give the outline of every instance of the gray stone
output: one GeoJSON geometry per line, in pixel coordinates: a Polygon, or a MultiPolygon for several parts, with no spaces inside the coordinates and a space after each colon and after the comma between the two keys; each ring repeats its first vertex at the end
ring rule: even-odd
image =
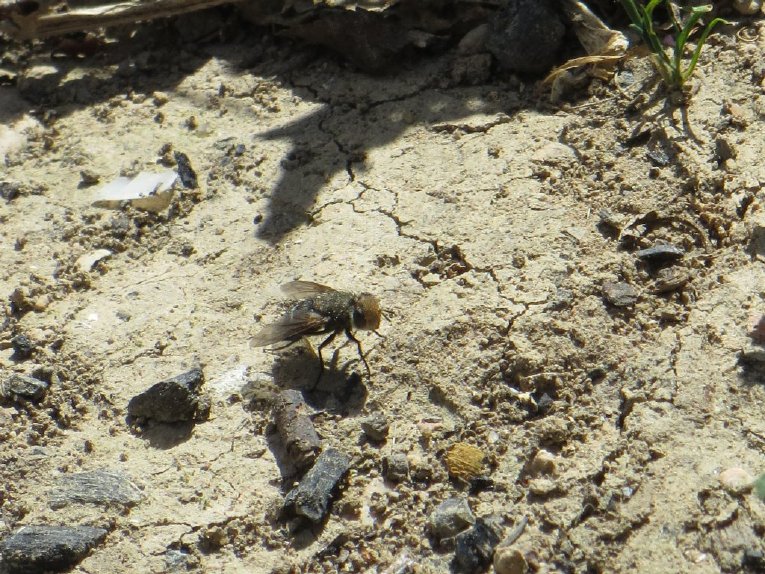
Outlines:
{"type": "Polygon", "coordinates": [[[643,260],[656,265],[662,264],[682,258],[684,254],[683,250],[675,246],[668,244],[657,244],[655,246],[637,251],[636,256],[643,260]]]}
{"type": "Polygon", "coordinates": [[[361,429],[370,440],[378,442],[381,442],[385,440],[389,431],[389,424],[387,419],[382,412],[376,412],[361,421],[361,429]]]}
{"type": "Polygon", "coordinates": [[[49,383],[29,376],[4,371],[0,371],[0,395],[3,399],[20,402],[29,401],[38,401],[43,398],[49,387],[49,383]]]}
{"type": "Polygon", "coordinates": [[[130,480],[128,476],[120,472],[103,470],[86,472],[63,476],[58,482],[55,489],[49,492],[49,504],[54,509],[58,509],[73,503],[87,504],[132,506],[141,500],[143,494],[130,480]]]}
{"type": "Polygon", "coordinates": [[[317,459],[315,464],[306,474],[297,486],[286,495],[282,509],[283,515],[303,517],[317,524],[323,521],[332,499],[333,492],[342,478],[350,467],[350,460],[347,455],[336,449],[330,448],[323,452],[317,459]]]}
{"type": "Polygon", "coordinates": [[[448,538],[456,535],[475,523],[476,519],[469,506],[467,499],[462,497],[454,497],[446,500],[437,506],[428,518],[428,526],[431,533],[438,539],[448,538]]]}
{"type": "Polygon", "coordinates": [[[199,389],[204,381],[203,373],[198,367],[187,372],[170,379],[157,383],[142,393],[132,398],[128,405],[128,415],[135,419],[143,419],[163,423],[170,423],[205,419],[209,411],[209,404],[199,393],[199,389]]]}
{"type": "Polygon", "coordinates": [[[57,526],[29,525],[21,528],[0,543],[0,553],[4,570],[9,574],[31,574],[46,571],[61,571],[67,569],[81,561],[91,549],[105,538],[107,530],[85,526],[57,526]]]}
{"type": "Polygon", "coordinates": [[[509,0],[491,20],[489,36],[486,40],[486,47],[494,56],[500,65],[512,71],[522,73],[540,74],[547,71],[555,65],[565,32],[565,27],[562,21],[558,3],[551,0],[509,0]]]}
{"type": "Polygon", "coordinates": [[[390,454],[383,458],[382,467],[383,476],[388,480],[395,482],[399,482],[404,480],[408,477],[409,471],[409,462],[406,454],[398,452],[390,454]]]}
{"type": "Polygon", "coordinates": [[[634,287],[624,282],[606,282],[603,286],[603,293],[606,300],[612,305],[618,307],[625,307],[634,305],[638,297],[638,293],[634,287]]]}
{"type": "Polygon", "coordinates": [[[498,522],[492,517],[484,519],[480,517],[471,529],[458,534],[456,538],[456,547],[454,561],[455,570],[460,573],[471,574],[484,571],[492,561],[494,551],[500,540],[501,528],[498,522]]]}

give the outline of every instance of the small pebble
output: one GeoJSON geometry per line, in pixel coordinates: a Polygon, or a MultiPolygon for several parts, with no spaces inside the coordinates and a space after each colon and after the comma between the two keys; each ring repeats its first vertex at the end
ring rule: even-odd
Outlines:
{"type": "Polygon", "coordinates": [[[649,248],[640,250],[635,253],[637,257],[652,264],[661,264],[673,261],[683,257],[684,251],[681,249],[672,245],[666,244],[659,244],[649,248]]]}
{"type": "Polygon", "coordinates": [[[0,397],[6,400],[19,402],[30,401],[39,401],[44,397],[49,387],[49,383],[29,376],[4,371],[0,371],[0,397]]]}
{"type": "Polygon", "coordinates": [[[484,571],[492,561],[494,551],[500,540],[501,526],[496,518],[478,518],[472,528],[457,535],[454,561],[455,571],[466,574],[472,574],[484,571]]]}
{"type": "Polygon", "coordinates": [[[529,491],[536,496],[545,497],[551,495],[559,490],[556,482],[548,478],[537,478],[529,481],[529,491]]]}
{"type": "Polygon", "coordinates": [[[405,453],[397,452],[388,455],[383,458],[382,465],[382,473],[385,478],[393,482],[400,482],[407,479],[409,472],[409,462],[405,453]]]}
{"type": "Polygon", "coordinates": [[[520,550],[509,547],[501,547],[496,549],[493,562],[495,574],[525,574],[528,570],[528,565],[524,555],[520,550]]]}
{"type": "Polygon", "coordinates": [[[377,442],[381,442],[385,440],[389,431],[389,423],[383,413],[379,412],[375,412],[366,418],[361,423],[361,429],[370,440],[377,442]]]}
{"type": "Polygon", "coordinates": [[[734,495],[742,495],[752,490],[754,483],[754,478],[744,469],[736,467],[732,467],[721,472],[718,479],[725,490],[734,495]]]}
{"type": "Polygon", "coordinates": [[[634,305],[638,298],[638,294],[634,287],[624,282],[606,282],[603,286],[603,293],[607,302],[616,307],[625,307],[634,305]]]}
{"type": "Polygon", "coordinates": [[[35,346],[30,339],[25,335],[21,334],[14,337],[11,342],[14,351],[12,359],[19,361],[28,359],[31,355],[35,348],[35,346]]]}
{"type": "Polygon", "coordinates": [[[48,294],[44,294],[35,298],[32,303],[32,307],[35,311],[40,312],[44,311],[50,304],[52,300],[51,296],[48,294]]]}
{"type": "Polygon", "coordinates": [[[178,175],[184,188],[189,189],[196,189],[198,185],[197,175],[192,166],[188,156],[184,153],[175,151],[174,154],[174,158],[176,162],[178,175]]]}
{"type": "Polygon", "coordinates": [[[95,172],[91,170],[85,169],[80,171],[80,177],[82,186],[91,186],[99,183],[100,179],[100,175],[95,172]]]}
{"type": "Polygon", "coordinates": [[[532,460],[529,466],[529,472],[533,475],[556,475],[556,456],[545,450],[539,450],[532,460]]]}
{"type": "Polygon", "coordinates": [[[476,519],[469,506],[467,499],[463,497],[454,497],[446,500],[437,506],[428,518],[428,526],[431,533],[438,539],[448,538],[456,535],[475,523],[476,519]]]}
{"type": "Polygon", "coordinates": [[[209,413],[209,405],[199,393],[199,389],[204,381],[202,370],[197,368],[170,379],[157,383],[142,393],[132,398],[128,404],[128,415],[134,419],[151,420],[162,423],[169,423],[196,420],[203,420],[209,413]]]}
{"type": "Polygon", "coordinates": [[[762,0],[733,0],[733,7],[738,13],[746,16],[750,16],[755,14],[759,12],[762,8],[762,0]]]}

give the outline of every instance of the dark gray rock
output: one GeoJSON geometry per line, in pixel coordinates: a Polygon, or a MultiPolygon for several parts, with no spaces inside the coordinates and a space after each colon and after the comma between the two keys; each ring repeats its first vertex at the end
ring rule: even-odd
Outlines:
{"type": "Polygon", "coordinates": [[[428,526],[431,533],[438,539],[448,538],[456,535],[475,523],[476,519],[469,506],[467,499],[462,497],[457,497],[448,499],[437,506],[428,518],[428,526]]]}
{"type": "Polygon", "coordinates": [[[0,371],[0,397],[6,400],[19,402],[32,401],[38,401],[43,398],[49,387],[49,383],[35,378],[15,373],[11,373],[6,371],[0,371]]]}
{"type": "Polygon", "coordinates": [[[350,460],[348,456],[337,449],[330,448],[323,452],[317,459],[315,464],[306,474],[297,486],[286,495],[282,510],[284,515],[291,516],[303,517],[314,523],[321,523],[328,510],[335,488],[350,467],[350,460]]]}
{"type": "Polygon", "coordinates": [[[493,557],[494,551],[500,540],[501,527],[492,517],[484,519],[480,517],[471,529],[457,535],[454,562],[455,570],[460,573],[471,574],[485,571],[491,562],[493,557]]]}
{"type": "Polygon", "coordinates": [[[85,526],[57,526],[29,525],[21,528],[0,543],[0,554],[2,558],[2,566],[8,574],[34,574],[46,571],[61,571],[69,568],[82,560],[90,550],[104,539],[107,533],[104,529],[85,526]]]}
{"type": "Polygon", "coordinates": [[[86,472],[64,476],[58,482],[55,489],[49,492],[49,503],[52,508],[57,509],[73,503],[87,504],[132,506],[141,500],[143,494],[130,480],[128,476],[120,472],[103,470],[86,472]]]}
{"type": "Polygon", "coordinates": [[[14,352],[12,356],[12,360],[25,360],[29,358],[36,347],[26,335],[20,334],[13,337],[11,342],[14,352]]]}
{"type": "Polygon", "coordinates": [[[204,381],[203,373],[198,367],[190,371],[154,385],[147,390],[131,399],[128,405],[128,415],[135,419],[151,420],[155,422],[170,423],[205,419],[209,413],[209,404],[204,396],[200,395],[199,390],[204,381]]]}
{"type": "Polygon", "coordinates": [[[312,421],[308,414],[309,408],[305,402],[301,393],[296,390],[286,390],[278,394],[275,401],[273,411],[274,422],[283,446],[295,467],[301,472],[313,464],[321,447],[321,442],[316,432],[312,421]]]}
{"type": "Polygon", "coordinates": [[[389,424],[387,419],[382,412],[378,411],[365,418],[361,423],[361,428],[365,435],[371,440],[377,442],[381,442],[385,440],[389,431],[389,424]]]}
{"type": "Polygon", "coordinates": [[[489,34],[485,46],[493,55],[501,66],[515,72],[537,74],[545,73],[555,65],[565,32],[565,27],[562,21],[558,3],[551,0],[509,0],[503,8],[499,10],[491,21],[489,34]]]}
{"type": "Polygon", "coordinates": [[[382,463],[382,473],[385,478],[393,482],[399,482],[405,480],[409,474],[409,462],[405,453],[397,452],[384,457],[382,463]]]}
{"type": "Polygon", "coordinates": [[[636,252],[636,256],[642,260],[646,261],[653,264],[662,264],[682,258],[684,254],[684,250],[669,244],[659,244],[649,248],[640,250],[636,252]]]}
{"type": "Polygon", "coordinates": [[[638,297],[638,293],[634,287],[624,282],[606,282],[603,286],[603,293],[607,302],[616,307],[625,307],[634,305],[638,297]]]}

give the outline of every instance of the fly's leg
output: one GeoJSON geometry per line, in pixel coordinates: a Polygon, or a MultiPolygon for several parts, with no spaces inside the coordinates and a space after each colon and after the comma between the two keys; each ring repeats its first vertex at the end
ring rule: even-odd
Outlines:
{"type": "Polygon", "coordinates": [[[371,380],[371,371],[362,350],[361,343],[353,334],[348,328],[345,331],[346,337],[356,343],[359,355],[367,371],[368,376],[371,380]]]}
{"type": "Polygon", "coordinates": [[[320,370],[317,378],[311,390],[314,390],[318,385],[323,375],[324,371],[324,363],[322,353],[323,348],[333,341],[337,334],[337,332],[332,332],[319,346],[317,350],[318,357],[320,361],[320,370]]]}

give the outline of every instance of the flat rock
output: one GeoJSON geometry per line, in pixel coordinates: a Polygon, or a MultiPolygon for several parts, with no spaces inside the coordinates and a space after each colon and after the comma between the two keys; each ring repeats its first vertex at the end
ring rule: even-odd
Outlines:
{"type": "Polygon", "coordinates": [[[660,244],[644,249],[635,252],[637,257],[645,261],[655,264],[662,264],[682,258],[684,255],[684,251],[678,247],[668,244],[660,244]]]}
{"type": "Polygon", "coordinates": [[[29,376],[4,371],[0,371],[0,397],[6,400],[21,402],[28,401],[38,401],[43,398],[49,387],[49,383],[29,376]]]}
{"type": "Polygon", "coordinates": [[[607,302],[616,307],[625,307],[634,305],[638,297],[638,293],[634,287],[624,282],[606,282],[603,286],[603,294],[607,302]]]}
{"type": "Polygon", "coordinates": [[[157,383],[142,393],[132,398],[128,405],[128,415],[135,419],[143,419],[163,423],[170,423],[197,420],[203,419],[209,406],[199,393],[199,389],[204,381],[203,373],[198,367],[187,372],[167,380],[157,383]]]}
{"type": "Polygon", "coordinates": [[[9,574],[32,574],[48,571],[61,571],[69,568],[81,561],[91,549],[103,540],[108,532],[104,529],[85,526],[61,526],[31,525],[21,528],[0,543],[0,553],[4,570],[9,574]]]}
{"type": "Polygon", "coordinates": [[[87,504],[132,506],[141,500],[143,494],[131,481],[127,475],[117,471],[99,470],[63,476],[58,482],[56,486],[49,494],[49,503],[52,508],[57,509],[74,503],[87,504]]]}

